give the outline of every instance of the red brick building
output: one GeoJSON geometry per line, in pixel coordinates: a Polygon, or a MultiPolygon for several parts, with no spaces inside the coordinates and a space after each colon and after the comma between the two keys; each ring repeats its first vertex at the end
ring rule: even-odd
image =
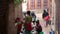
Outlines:
{"type": "Polygon", "coordinates": [[[27,10],[31,10],[38,9],[48,9],[49,7],[49,2],[51,1],[47,0],[28,0],[27,3],[27,10]]]}

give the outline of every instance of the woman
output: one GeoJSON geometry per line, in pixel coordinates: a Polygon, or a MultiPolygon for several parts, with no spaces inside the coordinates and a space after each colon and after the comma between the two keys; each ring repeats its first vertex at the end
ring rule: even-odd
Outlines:
{"type": "Polygon", "coordinates": [[[19,34],[21,31],[22,26],[22,22],[20,18],[18,18],[16,19],[17,25],[17,34],[19,34]]]}
{"type": "Polygon", "coordinates": [[[34,12],[32,14],[32,21],[36,21],[36,16],[34,12]]]}
{"type": "Polygon", "coordinates": [[[34,20],[32,23],[32,28],[33,28],[31,32],[33,34],[37,33],[36,32],[36,22],[34,20]]]}
{"type": "Polygon", "coordinates": [[[37,20],[36,23],[36,30],[38,33],[39,34],[41,31],[42,33],[42,28],[40,24],[39,25],[39,20],[37,20]]]}
{"type": "Polygon", "coordinates": [[[32,18],[30,14],[30,11],[27,11],[27,16],[25,18],[25,24],[26,34],[31,34],[32,26],[31,27],[32,18]]]}
{"type": "Polygon", "coordinates": [[[49,14],[47,14],[49,13],[44,10],[43,14],[42,15],[42,19],[43,17],[45,27],[49,25],[48,24],[47,22],[50,18],[49,14]]]}

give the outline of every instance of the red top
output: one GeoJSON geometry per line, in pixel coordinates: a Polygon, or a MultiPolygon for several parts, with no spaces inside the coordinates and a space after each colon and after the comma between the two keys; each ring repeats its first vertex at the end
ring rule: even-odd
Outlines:
{"type": "Polygon", "coordinates": [[[49,15],[48,17],[47,15],[44,19],[45,21],[46,19],[46,21],[50,19],[49,15]]]}
{"type": "Polygon", "coordinates": [[[21,32],[22,24],[18,24],[17,27],[18,25],[18,32],[21,32]]]}
{"type": "Polygon", "coordinates": [[[26,25],[26,30],[31,31],[32,30],[31,23],[24,24],[26,25]]]}

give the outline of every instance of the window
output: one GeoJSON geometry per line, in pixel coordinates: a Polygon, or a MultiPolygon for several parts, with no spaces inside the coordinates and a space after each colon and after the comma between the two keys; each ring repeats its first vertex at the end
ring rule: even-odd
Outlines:
{"type": "Polygon", "coordinates": [[[41,0],[37,0],[37,2],[41,2],[41,0]]]}
{"type": "Polygon", "coordinates": [[[44,8],[47,9],[48,8],[48,4],[46,3],[44,3],[44,8]]]}
{"type": "Polygon", "coordinates": [[[31,5],[34,5],[34,2],[35,1],[31,0],[30,4],[31,2],[31,5]]]}
{"type": "Polygon", "coordinates": [[[44,3],[44,5],[47,5],[49,3],[44,3]]]}
{"type": "Polygon", "coordinates": [[[40,4],[42,2],[37,2],[37,4],[40,4]]]}
{"type": "Polygon", "coordinates": [[[32,5],[34,2],[31,2],[32,5]]]}
{"type": "Polygon", "coordinates": [[[34,3],[34,0],[29,1],[32,3],[34,3]]]}
{"type": "Polygon", "coordinates": [[[52,0],[49,1],[52,2],[52,0]]]}
{"type": "Polygon", "coordinates": [[[34,5],[31,5],[32,8],[34,5]]]}
{"type": "Polygon", "coordinates": [[[41,7],[41,5],[37,5],[37,9],[40,9],[41,7]]]}
{"type": "Polygon", "coordinates": [[[44,6],[44,9],[47,9],[48,7],[49,6],[44,6]]]}
{"type": "Polygon", "coordinates": [[[43,5],[46,6],[48,5],[43,5]]]}
{"type": "Polygon", "coordinates": [[[34,1],[31,1],[31,3],[34,3],[34,1]]]}
{"type": "Polygon", "coordinates": [[[37,0],[37,3],[41,3],[41,1],[39,0],[37,0]]]}
{"type": "Polygon", "coordinates": [[[31,5],[34,5],[34,2],[31,2],[31,5]]]}
{"type": "Polygon", "coordinates": [[[34,5],[30,5],[32,6],[29,8],[34,9],[34,5]]]}
{"type": "Polygon", "coordinates": [[[35,4],[33,3],[31,3],[31,6],[35,4]]]}
{"type": "Polygon", "coordinates": [[[37,2],[37,9],[40,9],[41,7],[41,3],[39,2],[37,2]]]}
{"type": "Polygon", "coordinates": [[[42,4],[38,3],[37,6],[42,4]]]}
{"type": "Polygon", "coordinates": [[[49,0],[44,0],[44,3],[47,3],[48,1],[49,0]]]}
{"type": "Polygon", "coordinates": [[[46,3],[44,3],[44,6],[48,6],[48,4],[46,3]]]}
{"type": "Polygon", "coordinates": [[[41,6],[39,3],[37,6],[41,6]]]}
{"type": "Polygon", "coordinates": [[[42,8],[40,7],[40,6],[36,8],[38,9],[42,8]]]}
{"type": "Polygon", "coordinates": [[[31,10],[35,9],[33,8],[35,7],[31,7],[31,10]]]}

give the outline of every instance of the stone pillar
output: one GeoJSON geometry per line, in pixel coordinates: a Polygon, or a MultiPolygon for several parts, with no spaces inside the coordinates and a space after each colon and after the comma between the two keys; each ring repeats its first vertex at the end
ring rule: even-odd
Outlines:
{"type": "Polygon", "coordinates": [[[18,18],[16,17],[22,18],[22,3],[21,3],[15,7],[15,18],[18,18]]]}
{"type": "Polygon", "coordinates": [[[58,31],[58,34],[60,34],[60,0],[55,0],[56,2],[56,27],[58,31]]]}
{"type": "Polygon", "coordinates": [[[8,25],[7,30],[7,34],[18,34],[16,33],[15,24],[15,16],[14,5],[14,0],[9,0],[9,4],[8,8],[9,6],[8,17],[8,25]]]}
{"type": "Polygon", "coordinates": [[[8,8],[7,10],[8,6],[7,3],[8,5],[7,0],[0,0],[0,34],[7,34],[7,17],[6,19],[7,15],[7,12],[8,8]]]}

